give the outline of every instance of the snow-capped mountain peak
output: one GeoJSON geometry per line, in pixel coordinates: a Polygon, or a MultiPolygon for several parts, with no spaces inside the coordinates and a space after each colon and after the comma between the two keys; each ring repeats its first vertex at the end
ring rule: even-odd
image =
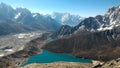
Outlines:
{"type": "Polygon", "coordinates": [[[112,6],[114,7],[110,8],[104,16],[104,26],[98,29],[100,29],[103,30],[101,29],[105,30],[109,30],[114,28],[115,27],[120,26],[120,10],[119,6],[116,7],[112,6]]]}
{"type": "Polygon", "coordinates": [[[52,16],[50,17],[54,19],[59,23],[64,25],[75,26],[77,25],[85,18],[78,15],[73,15],[69,13],[62,13],[54,12],[49,16],[52,16]]]}
{"type": "MultiPolygon", "coordinates": [[[[66,13],[62,16],[61,21],[61,22],[66,22],[64,21],[69,20],[70,14],[66,13]]],[[[63,24],[64,24],[65,23],[63,23],[63,24]]]]}

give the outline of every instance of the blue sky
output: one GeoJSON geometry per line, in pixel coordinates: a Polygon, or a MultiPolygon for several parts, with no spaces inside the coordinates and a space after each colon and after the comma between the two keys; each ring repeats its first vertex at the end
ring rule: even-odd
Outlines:
{"type": "Polygon", "coordinates": [[[84,17],[95,16],[99,14],[103,15],[108,9],[109,8],[113,6],[117,6],[120,5],[120,0],[0,0],[0,2],[2,2],[10,5],[15,8],[18,7],[23,7],[27,8],[33,12],[38,12],[42,14],[51,14],[53,12],[63,12],[61,13],[66,12],[73,14],[78,14],[84,17]]]}

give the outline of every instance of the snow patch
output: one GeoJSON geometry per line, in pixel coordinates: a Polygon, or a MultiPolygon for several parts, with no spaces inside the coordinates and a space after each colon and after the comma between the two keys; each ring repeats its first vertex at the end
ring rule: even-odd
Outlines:
{"type": "Polygon", "coordinates": [[[32,33],[24,34],[25,33],[21,34],[23,33],[20,34],[14,35],[20,39],[29,38],[31,38],[39,34],[35,33],[30,34],[32,33]]]}
{"type": "Polygon", "coordinates": [[[85,26],[83,25],[79,27],[79,29],[84,30],[85,28],[85,26]]]}
{"type": "Polygon", "coordinates": [[[17,50],[19,51],[24,49],[24,46],[22,46],[17,50]]]}
{"type": "Polygon", "coordinates": [[[11,49],[6,49],[3,51],[13,52],[13,50],[11,49]]]}
{"type": "Polygon", "coordinates": [[[63,22],[69,19],[69,14],[65,14],[64,17],[63,15],[61,21],[63,22]]]}
{"type": "Polygon", "coordinates": [[[38,14],[33,14],[33,17],[36,17],[37,15],[38,14]]]}
{"type": "Polygon", "coordinates": [[[111,19],[115,13],[113,12],[110,16],[109,18],[111,19]]]}
{"type": "Polygon", "coordinates": [[[5,54],[0,54],[0,57],[3,57],[4,55],[5,54]]]}
{"type": "Polygon", "coordinates": [[[20,34],[19,33],[18,38],[25,38],[25,35],[27,34],[20,34]]]}
{"type": "Polygon", "coordinates": [[[21,13],[18,13],[14,18],[16,19],[20,17],[21,15],[21,13]]]}
{"type": "Polygon", "coordinates": [[[30,37],[34,37],[36,35],[32,34],[31,33],[30,37]]]}
{"type": "Polygon", "coordinates": [[[113,26],[108,27],[102,28],[102,27],[96,30],[100,31],[109,30],[113,29],[113,26]]]}
{"type": "Polygon", "coordinates": [[[119,7],[120,9],[120,6],[119,7]]]}
{"type": "Polygon", "coordinates": [[[96,18],[95,20],[99,23],[97,24],[101,25],[101,24],[96,18]]]}

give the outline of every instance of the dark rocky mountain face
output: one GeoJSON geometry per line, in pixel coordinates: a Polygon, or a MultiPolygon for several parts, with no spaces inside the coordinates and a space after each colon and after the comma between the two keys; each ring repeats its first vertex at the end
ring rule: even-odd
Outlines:
{"type": "Polygon", "coordinates": [[[87,18],[80,22],[80,24],[74,27],[68,28],[68,26],[63,26],[59,30],[55,32],[55,34],[53,33],[52,37],[56,37],[61,35],[64,36],[64,35],[70,35],[70,34],[77,33],[83,30],[86,30],[86,31],[92,31],[92,30],[94,31],[101,27],[100,26],[103,22],[99,23],[98,22],[100,20],[100,21],[102,21],[99,19],[98,20],[95,18],[94,17],[89,17],[89,18],[87,18]],[[57,35],[56,35],[57,34],[57,35]]]}
{"type": "Polygon", "coordinates": [[[16,33],[28,31],[41,30],[51,30],[53,31],[58,29],[61,25],[62,24],[57,23],[55,20],[50,17],[45,17],[41,15],[38,13],[31,13],[28,9],[24,8],[18,8],[14,9],[10,6],[3,3],[1,3],[0,6],[0,29],[1,27],[0,31],[1,31],[0,33],[3,34],[16,33]],[[13,22],[15,23],[10,23],[13,22]]]}
{"type": "Polygon", "coordinates": [[[60,53],[68,53],[73,55],[77,57],[81,57],[91,59],[97,60],[106,61],[118,58],[120,57],[120,52],[119,54],[120,48],[120,27],[118,27],[111,30],[107,30],[98,32],[88,32],[77,34],[71,36],[66,38],[64,37],[65,38],[60,38],[60,39],[50,42],[43,47],[43,49],[45,49],[53,52],[60,53]]]}
{"type": "Polygon", "coordinates": [[[13,18],[15,14],[15,10],[10,6],[3,3],[1,3],[0,6],[0,19],[12,19],[13,18]]]}
{"type": "Polygon", "coordinates": [[[78,28],[82,26],[86,26],[84,27],[88,30],[92,30],[92,29],[96,30],[100,27],[101,23],[102,22],[98,22],[102,20],[98,18],[100,17],[93,18],[95,17],[91,17],[87,18],[74,28],[78,28]],[[98,19],[99,19],[99,20],[98,21],[98,19]]]}
{"type": "Polygon", "coordinates": [[[10,20],[1,20],[0,23],[0,35],[4,35],[16,33],[25,32],[34,31],[36,29],[31,28],[31,27],[20,24],[16,24],[16,23],[10,20]],[[9,23],[8,24],[8,22],[9,22],[9,23]]]}
{"type": "Polygon", "coordinates": [[[58,30],[59,31],[59,33],[57,33],[57,31],[56,31],[57,35],[56,36],[54,36],[55,34],[52,35],[54,37],[57,37],[57,35],[59,36],[63,34],[63,37],[64,35],[69,35],[69,34],[77,33],[83,30],[86,30],[86,31],[97,31],[103,23],[104,24],[104,22],[102,21],[103,20],[102,16],[99,15],[99,16],[96,16],[96,18],[93,17],[90,17],[83,20],[83,21],[80,22],[81,23],[74,27],[71,27],[71,29],[68,28],[68,29],[66,28],[66,26],[63,26],[65,29],[62,28],[62,30],[61,29],[58,30]],[[66,34],[64,34],[65,32],[67,30],[67,31],[72,31],[68,33],[68,32],[66,32],[66,34]],[[64,33],[61,32],[64,32],[64,33]],[[58,34],[61,33],[61,34],[58,34]]]}
{"type": "Polygon", "coordinates": [[[116,6],[118,7],[113,7],[109,9],[107,13],[104,15],[105,19],[105,21],[108,25],[109,23],[109,26],[119,26],[120,24],[119,19],[120,21],[120,6],[116,6]]]}
{"type": "Polygon", "coordinates": [[[24,8],[16,8],[15,12],[16,10],[16,16],[15,14],[14,18],[17,23],[29,24],[31,21],[32,20],[33,20],[32,23],[34,20],[31,13],[28,9],[24,8]],[[30,20],[30,21],[29,22],[29,20],[30,20]]]}
{"type": "Polygon", "coordinates": [[[72,30],[72,27],[67,25],[63,25],[61,28],[56,31],[54,32],[56,33],[54,33],[50,36],[54,38],[58,36],[58,37],[62,36],[61,37],[65,35],[67,35],[72,33],[74,32],[70,30],[72,30]]]}

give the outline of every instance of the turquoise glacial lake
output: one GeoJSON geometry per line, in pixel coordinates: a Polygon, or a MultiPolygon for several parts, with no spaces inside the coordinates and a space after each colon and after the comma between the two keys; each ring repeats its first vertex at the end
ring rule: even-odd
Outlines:
{"type": "Polygon", "coordinates": [[[57,39],[55,38],[51,38],[51,37],[46,40],[48,41],[52,41],[57,39]]]}
{"type": "Polygon", "coordinates": [[[46,50],[42,50],[42,53],[40,54],[35,55],[30,58],[29,59],[24,65],[30,64],[33,63],[49,63],[62,61],[67,62],[79,62],[88,63],[92,63],[92,60],[85,59],[79,58],[77,58],[73,56],[66,54],[53,53],[46,50]]]}

